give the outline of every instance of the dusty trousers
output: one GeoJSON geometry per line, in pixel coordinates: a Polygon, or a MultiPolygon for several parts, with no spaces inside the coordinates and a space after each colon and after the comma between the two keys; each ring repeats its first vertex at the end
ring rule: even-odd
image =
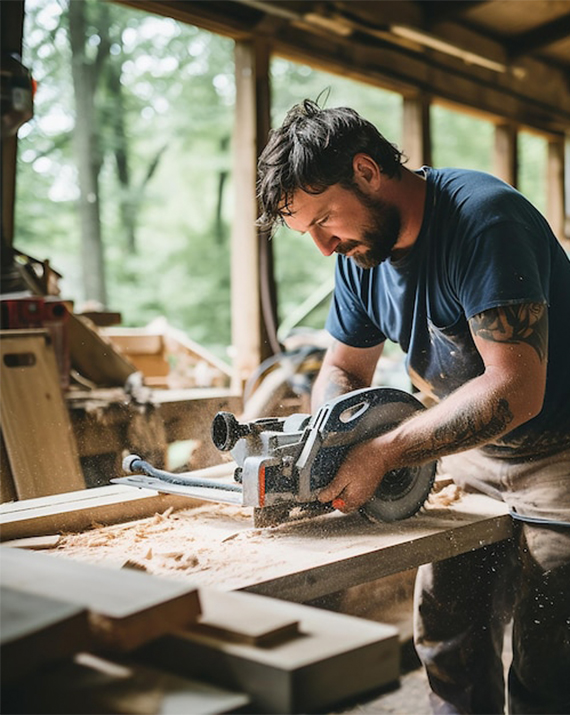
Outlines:
{"type": "MultiPolygon", "coordinates": [[[[434,713],[469,713],[492,714],[505,712],[505,695],[502,656],[505,628],[512,619],[512,660],[508,675],[508,694],[509,712],[515,714],[545,713],[551,715],[570,713],[570,528],[534,525],[514,520],[514,537],[508,540],[421,567],[416,580],[414,630],[416,650],[426,670],[432,692],[430,697],[434,713]]],[[[473,451],[442,460],[440,469],[468,491],[483,491],[502,499],[519,514],[570,522],[570,451],[530,463],[504,463],[473,451]]]]}

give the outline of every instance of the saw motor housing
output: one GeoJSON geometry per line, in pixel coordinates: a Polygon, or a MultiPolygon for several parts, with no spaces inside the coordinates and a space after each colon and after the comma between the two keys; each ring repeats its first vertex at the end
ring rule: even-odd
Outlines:
{"type": "MultiPolygon", "coordinates": [[[[212,439],[218,449],[230,452],[237,465],[234,478],[243,485],[243,505],[260,509],[281,506],[290,508],[315,503],[320,491],[331,482],[351,447],[389,431],[425,407],[408,392],[391,388],[366,388],[345,394],[322,405],[314,415],[296,414],[283,418],[264,418],[241,424],[232,413],[219,412],[212,423],[212,439]]],[[[436,462],[394,470],[384,475],[375,494],[361,509],[361,513],[373,521],[393,521],[409,517],[419,510],[427,498],[435,477],[436,462]]]]}

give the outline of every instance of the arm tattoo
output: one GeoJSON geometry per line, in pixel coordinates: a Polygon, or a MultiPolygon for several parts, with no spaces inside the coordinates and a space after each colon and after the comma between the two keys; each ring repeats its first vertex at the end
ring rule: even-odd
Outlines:
{"type": "Polygon", "coordinates": [[[407,453],[413,459],[419,461],[436,458],[449,453],[449,446],[453,445],[455,451],[460,451],[481,445],[504,433],[513,418],[508,401],[502,398],[493,404],[489,414],[474,415],[468,410],[451,415],[448,420],[440,424],[428,441],[418,444],[414,450],[407,453]]]}
{"type": "Polygon", "coordinates": [[[546,305],[541,303],[525,303],[487,310],[471,318],[470,324],[474,334],[488,341],[513,344],[526,343],[534,348],[541,362],[545,361],[547,354],[548,326],[548,317],[546,305]]]}

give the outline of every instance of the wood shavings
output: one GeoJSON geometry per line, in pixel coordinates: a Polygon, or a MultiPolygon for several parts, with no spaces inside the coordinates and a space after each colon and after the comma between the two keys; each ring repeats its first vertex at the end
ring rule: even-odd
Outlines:
{"type": "Polygon", "coordinates": [[[449,483],[438,491],[429,495],[428,504],[437,507],[447,507],[460,501],[464,495],[464,491],[460,487],[453,483],[449,483]]]}
{"type": "Polygon", "coordinates": [[[133,559],[129,559],[123,564],[122,564],[121,568],[128,568],[140,571],[147,572],[148,570],[146,566],[140,562],[133,559]]]}

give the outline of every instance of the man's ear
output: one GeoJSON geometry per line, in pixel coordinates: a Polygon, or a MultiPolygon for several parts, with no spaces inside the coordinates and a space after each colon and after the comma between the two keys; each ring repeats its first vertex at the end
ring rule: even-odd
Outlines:
{"type": "Polygon", "coordinates": [[[368,155],[364,153],[358,153],[353,158],[353,166],[354,180],[361,189],[369,188],[376,188],[376,184],[379,182],[381,173],[378,164],[368,155]]]}

